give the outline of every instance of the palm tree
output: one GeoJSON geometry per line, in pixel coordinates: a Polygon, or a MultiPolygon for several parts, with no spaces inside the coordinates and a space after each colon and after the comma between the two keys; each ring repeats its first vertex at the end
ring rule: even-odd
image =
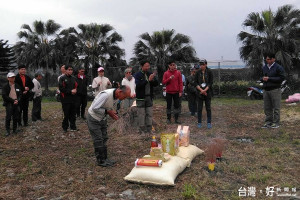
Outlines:
{"type": "Polygon", "coordinates": [[[299,59],[300,31],[300,10],[294,9],[292,5],[285,5],[278,8],[278,9],[275,13],[270,9],[260,12],[262,13],[253,12],[249,14],[243,24],[243,26],[250,29],[251,33],[241,31],[238,35],[238,41],[242,41],[242,46],[240,49],[240,56],[251,68],[260,69],[263,61],[263,54],[267,52],[272,52],[276,54],[276,58],[285,68],[288,73],[292,68],[292,59],[299,59]]]}
{"type": "Polygon", "coordinates": [[[41,68],[41,67],[46,69],[45,84],[45,90],[48,91],[48,74],[49,64],[52,64],[52,68],[56,68],[55,62],[56,56],[56,52],[54,46],[55,42],[53,37],[60,28],[61,26],[54,21],[50,19],[45,23],[41,21],[37,21],[37,20],[33,22],[33,30],[28,24],[23,24],[21,28],[25,30],[18,32],[18,37],[21,39],[14,47],[17,57],[17,62],[26,64],[29,67],[36,69],[41,68]]]}
{"type": "Polygon", "coordinates": [[[173,30],[168,30],[156,31],[151,35],[147,32],[140,35],[141,40],[136,43],[134,47],[134,53],[135,57],[130,59],[133,65],[142,60],[148,60],[157,68],[158,76],[161,81],[163,73],[165,70],[166,64],[171,58],[178,62],[189,63],[198,61],[198,59],[195,55],[195,49],[190,45],[191,41],[189,37],[185,35],[179,33],[175,34],[175,30],[171,29],[173,30]]]}
{"type": "Polygon", "coordinates": [[[0,43],[0,72],[7,72],[16,68],[15,64],[15,60],[14,53],[11,47],[6,43],[8,43],[7,39],[6,41],[3,41],[1,38],[0,43]]]}
{"type": "Polygon", "coordinates": [[[58,66],[61,66],[67,64],[72,64],[76,67],[78,62],[77,47],[78,39],[76,30],[72,27],[70,27],[70,28],[62,30],[55,39],[55,43],[56,55],[56,59],[58,66]]]}
{"type": "MultiPolygon", "coordinates": [[[[100,24],[92,23],[90,24],[78,24],[79,31],[78,36],[78,51],[81,55],[85,55],[85,59],[84,62],[92,65],[93,69],[90,75],[93,79],[95,73],[97,64],[99,64],[107,67],[118,66],[122,62],[121,58],[125,55],[125,51],[119,47],[118,43],[124,40],[121,35],[114,31],[114,29],[111,25],[107,24],[100,24]]],[[[115,69],[111,68],[112,69],[107,71],[113,74],[115,69]]]]}

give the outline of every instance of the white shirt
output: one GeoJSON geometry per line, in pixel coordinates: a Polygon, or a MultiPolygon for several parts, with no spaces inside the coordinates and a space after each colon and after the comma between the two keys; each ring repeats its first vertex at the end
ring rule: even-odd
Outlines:
{"type": "Polygon", "coordinates": [[[32,82],[33,82],[34,86],[32,90],[33,93],[34,91],[34,95],[33,98],[35,98],[41,96],[42,96],[42,88],[40,83],[35,77],[32,82]]]}
{"type": "Polygon", "coordinates": [[[124,77],[121,83],[121,85],[125,85],[130,87],[131,91],[131,96],[136,94],[135,92],[136,86],[134,77],[131,77],[133,78],[129,81],[126,77],[124,77]]]}
{"type": "Polygon", "coordinates": [[[110,85],[108,85],[108,82],[110,82],[108,78],[103,76],[99,76],[95,78],[94,77],[92,84],[92,88],[95,89],[95,95],[96,97],[98,93],[104,90],[108,89],[112,87],[110,83],[110,85]]]}

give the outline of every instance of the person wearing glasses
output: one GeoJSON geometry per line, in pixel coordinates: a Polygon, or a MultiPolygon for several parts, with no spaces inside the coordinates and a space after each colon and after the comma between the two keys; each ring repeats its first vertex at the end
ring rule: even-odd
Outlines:
{"type": "Polygon", "coordinates": [[[263,83],[263,90],[264,88],[263,94],[264,106],[265,120],[265,124],[261,127],[264,128],[279,128],[280,116],[280,112],[281,92],[280,87],[282,82],[285,78],[285,72],[283,67],[275,62],[275,54],[273,53],[267,53],[265,56],[266,63],[263,67],[262,69],[263,73],[263,77],[260,79],[263,83]]]}
{"type": "Polygon", "coordinates": [[[135,90],[136,86],[135,82],[135,78],[132,75],[132,68],[128,68],[126,69],[125,70],[125,76],[122,81],[121,84],[121,85],[125,85],[129,87],[131,89],[131,93],[129,98],[124,99],[122,104],[124,109],[126,109],[132,106],[132,105],[135,100],[136,95],[135,90]]]}
{"type": "Polygon", "coordinates": [[[200,66],[200,70],[197,71],[195,75],[195,82],[197,91],[198,101],[198,113],[197,111],[198,118],[198,128],[202,128],[202,117],[203,101],[205,104],[205,106],[207,114],[207,128],[210,129],[212,128],[211,120],[212,116],[211,111],[211,98],[213,94],[212,86],[213,84],[213,74],[211,70],[207,68],[207,62],[204,58],[199,61],[200,66]]]}
{"type": "Polygon", "coordinates": [[[170,60],[168,63],[168,69],[164,74],[162,83],[167,86],[166,87],[166,91],[167,111],[167,123],[171,125],[171,119],[172,105],[174,101],[174,115],[176,125],[182,123],[178,120],[180,111],[180,97],[182,96],[183,88],[182,76],[180,71],[176,69],[176,65],[174,61],[170,60]]]}

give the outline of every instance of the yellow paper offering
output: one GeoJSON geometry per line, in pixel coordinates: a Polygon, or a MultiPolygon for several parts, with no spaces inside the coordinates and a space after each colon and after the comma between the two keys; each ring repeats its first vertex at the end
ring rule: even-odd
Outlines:
{"type": "Polygon", "coordinates": [[[179,136],[176,132],[176,134],[172,133],[162,133],[161,136],[161,141],[163,152],[167,153],[173,156],[175,156],[177,154],[179,146],[179,136]]]}

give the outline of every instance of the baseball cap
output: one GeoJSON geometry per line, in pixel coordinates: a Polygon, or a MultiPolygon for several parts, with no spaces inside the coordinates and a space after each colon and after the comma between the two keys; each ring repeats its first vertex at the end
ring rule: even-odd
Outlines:
{"type": "Polygon", "coordinates": [[[103,67],[99,67],[97,71],[99,72],[100,71],[104,71],[104,68],[103,67]]]}
{"type": "Polygon", "coordinates": [[[15,74],[13,72],[9,72],[7,75],[7,78],[14,77],[15,77],[15,74]]]}
{"type": "Polygon", "coordinates": [[[206,59],[200,59],[199,62],[200,65],[204,64],[208,64],[207,63],[206,59]]]}

